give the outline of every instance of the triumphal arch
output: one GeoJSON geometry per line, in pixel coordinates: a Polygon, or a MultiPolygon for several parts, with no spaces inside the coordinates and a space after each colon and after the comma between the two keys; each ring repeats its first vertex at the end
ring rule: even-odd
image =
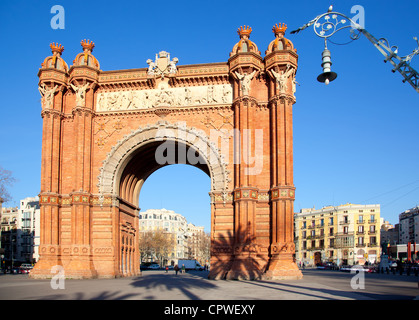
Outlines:
{"type": "Polygon", "coordinates": [[[227,62],[182,65],[167,52],[161,51],[143,63],[141,68],[103,72],[98,59],[92,54],[95,44],[88,39],[81,42],[83,51],[78,54],[70,68],[62,57],[64,47],[60,44],[51,43],[52,55],[44,60],[38,74],[42,105],[43,130],[40,202],[41,208],[40,259],[31,273],[32,278],[51,278],[53,266],[61,266],[65,277],[78,278],[132,276],[140,274],[139,262],[139,194],[146,179],[159,168],[176,163],[190,164],[203,170],[211,179],[209,198],[211,205],[211,257],[209,279],[273,279],[300,278],[301,274],[294,262],[293,207],[295,192],[293,181],[293,148],[292,109],[295,102],[295,78],[298,57],[291,41],[285,38],[286,25],[278,24],[273,27],[273,38],[263,57],[256,44],[250,40],[251,28],[245,26],[238,29],[239,41],[232,47],[227,62]]]}

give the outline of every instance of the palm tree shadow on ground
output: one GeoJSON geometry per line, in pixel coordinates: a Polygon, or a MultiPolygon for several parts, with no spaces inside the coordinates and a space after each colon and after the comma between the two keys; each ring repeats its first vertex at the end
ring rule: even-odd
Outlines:
{"type": "MultiPolygon", "coordinates": [[[[258,245],[256,243],[256,237],[251,236],[245,232],[238,228],[236,237],[232,231],[228,231],[226,235],[223,235],[212,241],[211,246],[211,266],[208,278],[210,279],[223,280],[227,279],[232,280],[260,280],[268,267],[268,254],[260,254],[258,245]],[[240,241],[235,239],[243,239],[240,241]]],[[[247,228],[250,229],[250,221],[247,228]]]]}

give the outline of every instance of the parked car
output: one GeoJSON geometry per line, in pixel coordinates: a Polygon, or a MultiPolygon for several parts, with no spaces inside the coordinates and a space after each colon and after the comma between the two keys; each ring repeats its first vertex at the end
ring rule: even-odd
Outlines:
{"type": "Polygon", "coordinates": [[[147,268],[154,270],[159,270],[160,269],[160,265],[158,264],[152,264],[147,268]]]}
{"type": "Polygon", "coordinates": [[[11,269],[11,273],[14,274],[20,274],[22,273],[20,267],[14,267],[11,269]]]}
{"type": "Polygon", "coordinates": [[[27,263],[23,264],[22,264],[19,269],[20,269],[20,273],[30,273],[30,272],[33,268],[34,267],[30,264],[25,264],[27,263]]]}

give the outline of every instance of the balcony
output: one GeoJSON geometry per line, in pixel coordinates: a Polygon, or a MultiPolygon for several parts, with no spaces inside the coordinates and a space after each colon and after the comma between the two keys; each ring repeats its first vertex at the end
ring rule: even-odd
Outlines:
{"type": "Polygon", "coordinates": [[[363,220],[357,220],[356,223],[359,224],[363,224],[366,222],[363,220]]]}
{"type": "Polygon", "coordinates": [[[368,245],[366,246],[371,247],[377,247],[378,245],[378,243],[368,243],[368,245]]]}
{"type": "Polygon", "coordinates": [[[352,236],[354,235],[354,232],[350,231],[352,232],[343,233],[345,232],[339,232],[334,235],[337,237],[352,236]]]}
{"type": "Polygon", "coordinates": [[[368,233],[370,235],[372,235],[376,234],[376,230],[369,230],[368,233]]]}
{"type": "Polygon", "coordinates": [[[344,221],[340,221],[339,224],[341,225],[345,225],[350,224],[350,221],[348,220],[344,221]]]}
{"type": "Polygon", "coordinates": [[[368,222],[371,224],[377,223],[377,220],[369,220],[368,222]]]}

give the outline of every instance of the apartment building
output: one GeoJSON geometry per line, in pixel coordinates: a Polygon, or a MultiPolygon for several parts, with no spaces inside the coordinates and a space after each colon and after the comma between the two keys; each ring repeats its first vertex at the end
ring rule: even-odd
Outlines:
{"type": "Polygon", "coordinates": [[[171,210],[169,210],[162,208],[164,209],[149,209],[143,212],[140,212],[139,219],[140,219],[139,228],[140,233],[148,231],[161,230],[169,234],[175,238],[175,245],[169,254],[169,259],[168,263],[176,263],[178,259],[185,259],[188,250],[187,247],[186,235],[187,231],[187,221],[184,216],[171,210]]]}
{"type": "Polygon", "coordinates": [[[399,216],[399,244],[403,244],[414,243],[419,244],[419,205],[403,212],[399,216]]]}
{"type": "Polygon", "coordinates": [[[379,261],[380,251],[380,204],[362,205],[348,203],[340,206],[327,206],[317,210],[314,208],[304,209],[294,215],[296,255],[296,260],[298,264],[303,262],[307,265],[315,265],[327,262],[333,262],[339,265],[365,264],[365,262],[373,263],[379,261]]]}
{"type": "Polygon", "coordinates": [[[196,226],[192,223],[188,223],[187,228],[187,232],[186,236],[187,242],[187,249],[188,251],[187,255],[189,259],[196,259],[202,265],[208,264],[210,256],[210,236],[204,232],[204,226],[196,226]]]}
{"type": "Polygon", "coordinates": [[[18,213],[17,227],[19,231],[18,242],[18,256],[22,262],[35,263],[39,259],[40,229],[40,212],[39,197],[28,197],[20,201],[20,207],[18,213]]]}

